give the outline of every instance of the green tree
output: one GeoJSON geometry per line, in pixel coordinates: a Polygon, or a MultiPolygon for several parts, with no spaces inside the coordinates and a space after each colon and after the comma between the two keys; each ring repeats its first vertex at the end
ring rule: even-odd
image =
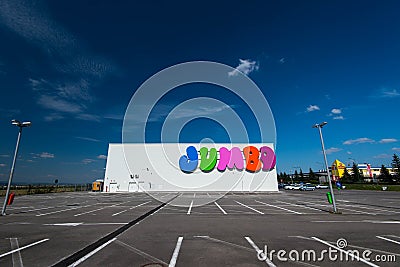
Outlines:
{"type": "Polygon", "coordinates": [[[294,180],[297,181],[298,181],[299,177],[299,175],[297,171],[298,170],[295,170],[294,175],[294,180]]]}
{"type": "Polygon", "coordinates": [[[392,166],[393,170],[395,173],[397,178],[400,178],[400,160],[398,155],[394,153],[392,161],[392,166]]]}
{"type": "Polygon", "coordinates": [[[379,178],[383,180],[384,182],[388,182],[388,183],[392,182],[392,178],[390,174],[388,169],[383,165],[382,166],[380,170],[380,174],[379,178]]]}
{"type": "Polygon", "coordinates": [[[311,168],[309,170],[309,180],[311,180],[312,181],[317,180],[316,174],[315,174],[311,168]]]}
{"type": "Polygon", "coordinates": [[[359,182],[361,182],[363,178],[363,176],[360,172],[360,170],[356,164],[354,163],[353,162],[352,171],[352,181],[356,183],[359,182]]]}
{"type": "Polygon", "coordinates": [[[290,179],[286,172],[283,173],[284,181],[286,184],[290,179]]]}
{"type": "Polygon", "coordinates": [[[346,167],[344,170],[343,177],[341,178],[341,182],[344,183],[354,182],[352,181],[352,177],[349,173],[346,167]]]}
{"type": "Polygon", "coordinates": [[[302,171],[302,169],[300,169],[300,174],[299,174],[301,181],[304,181],[304,175],[302,171]]]}

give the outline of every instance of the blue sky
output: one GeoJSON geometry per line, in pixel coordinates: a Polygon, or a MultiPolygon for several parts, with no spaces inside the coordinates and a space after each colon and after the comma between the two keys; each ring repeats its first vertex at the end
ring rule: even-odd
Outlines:
{"type": "MultiPolygon", "coordinates": [[[[18,129],[10,124],[11,119],[30,120],[34,126],[24,130],[15,177],[16,182],[50,182],[57,178],[62,182],[87,182],[103,176],[109,142],[121,142],[122,119],[126,108],[136,89],[147,79],[160,70],[178,63],[196,60],[210,60],[241,68],[259,86],[269,103],[275,118],[277,134],[277,170],[289,172],[296,167],[321,169],[323,160],[317,130],[310,127],[317,122],[327,121],[324,132],[329,162],[337,158],[346,163],[354,160],[360,163],[389,164],[392,154],[400,152],[400,126],[397,119],[400,100],[400,22],[398,1],[264,1],[204,1],[200,2],[150,1],[139,3],[124,1],[33,1],[5,0],[0,2],[0,181],[7,181],[18,129]]],[[[252,142],[257,142],[258,133],[251,116],[250,109],[232,94],[216,95],[213,87],[199,84],[192,84],[166,95],[155,108],[148,126],[147,142],[159,142],[162,122],[177,104],[194,97],[213,97],[229,105],[246,121],[252,142]]],[[[219,142],[226,142],[228,135],[220,125],[204,118],[187,123],[179,137],[181,142],[197,142],[206,137],[219,142]]],[[[218,112],[218,107],[203,107],[202,114],[218,112]]]]}

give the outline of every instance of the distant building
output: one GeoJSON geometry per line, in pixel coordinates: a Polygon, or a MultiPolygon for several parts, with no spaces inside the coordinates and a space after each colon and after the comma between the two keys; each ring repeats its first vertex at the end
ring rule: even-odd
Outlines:
{"type": "MultiPolygon", "coordinates": [[[[362,174],[365,182],[368,182],[375,181],[373,180],[379,178],[381,167],[376,167],[366,163],[362,163],[364,164],[357,164],[357,166],[362,174]]],[[[396,174],[395,173],[394,169],[390,166],[385,166],[388,170],[390,175],[394,176],[396,174]]],[[[352,169],[350,166],[348,169],[349,174],[353,174],[352,169]]]]}

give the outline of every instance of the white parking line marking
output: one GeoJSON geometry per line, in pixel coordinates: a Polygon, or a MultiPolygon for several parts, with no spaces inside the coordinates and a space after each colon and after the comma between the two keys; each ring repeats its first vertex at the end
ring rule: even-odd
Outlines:
{"type": "Polygon", "coordinates": [[[115,238],[112,239],[100,246],[83,257],[81,258],[77,261],[70,265],[69,266],[69,267],[73,267],[78,265],[96,253],[111,243],[117,239],[115,238]]]}
{"type": "Polygon", "coordinates": [[[254,200],[257,202],[265,205],[268,206],[276,208],[290,212],[301,215],[302,213],[288,209],[281,207],[270,204],[265,203],[260,201],[254,200]]]}
{"type": "Polygon", "coordinates": [[[177,243],[171,259],[169,265],[169,267],[173,267],[177,264],[176,263],[179,253],[183,239],[183,237],[179,237],[177,241],[177,243]]]}
{"type": "Polygon", "coordinates": [[[278,202],[286,204],[293,206],[304,208],[318,211],[322,211],[321,210],[314,208],[302,205],[295,204],[287,202],[281,201],[275,201],[278,202]]]}
{"type": "Polygon", "coordinates": [[[272,262],[269,258],[268,260],[268,255],[266,255],[263,253],[265,252],[258,248],[258,247],[251,239],[250,237],[245,237],[245,238],[250,245],[256,250],[257,254],[257,256],[261,254],[262,256],[266,256],[266,258],[265,262],[266,262],[268,266],[272,267],[276,267],[276,265],[272,263],[272,262]]]}
{"type": "MultiPolygon", "coordinates": [[[[343,208],[341,205],[340,209],[345,210],[351,211],[359,213],[367,214],[372,215],[376,215],[376,213],[372,213],[368,212],[355,210],[346,208],[343,208]]],[[[302,202],[318,206],[330,207],[330,205],[323,204],[319,204],[305,201],[302,202]]]]}
{"type": "Polygon", "coordinates": [[[93,210],[77,214],[74,215],[75,217],[80,216],[82,215],[91,213],[97,211],[102,210],[107,207],[103,207],[101,208],[100,208],[93,210]]]}
{"type": "Polygon", "coordinates": [[[359,213],[367,214],[372,215],[376,215],[376,213],[372,213],[368,212],[355,210],[341,207],[340,209],[351,211],[359,213]]]}
{"type": "Polygon", "coordinates": [[[149,202],[142,203],[138,205],[132,207],[126,210],[123,210],[123,211],[112,214],[112,216],[115,216],[123,213],[129,210],[131,210],[135,208],[139,207],[151,202],[152,201],[147,201],[149,202]]]}
{"type": "Polygon", "coordinates": [[[246,250],[252,252],[253,250],[247,247],[242,246],[237,244],[232,243],[218,239],[207,236],[192,236],[195,238],[200,238],[215,242],[230,246],[246,250]]]}
{"type": "Polygon", "coordinates": [[[222,213],[226,215],[227,214],[225,210],[216,202],[214,202],[217,207],[222,211],[222,213]]]}
{"type": "Polygon", "coordinates": [[[73,210],[86,207],[93,206],[91,205],[85,205],[87,206],[75,207],[73,208],[60,210],[46,213],[38,214],[35,216],[42,216],[54,214],[66,211],[73,210]]]}
{"type": "Polygon", "coordinates": [[[251,207],[237,201],[234,202],[239,203],[237,204],[241,205],[256,212],[260,214],[264,214],[264,213],[251,207]]]}
{"type": "MultiPolygon", "coordinates": [[[[16,251],[18,252],[12,253],[12,259],[13,267],[22,267],[24,266],[22,260],[21,254],[20,251],[16,251]]],[[[13,250],[15,249],[19,249],[18,239],[16,238],[10,238],[11,249],[13,250]]]]}
{"type": "Polygon", "coordinates": [[[115,216],[123,213],[129,210],[127,209],[113,214],[111,215],[114,216],[115,216]]]}
{"type": "Polygon", "coordinates": [[[140,250],[125,243],[119,240],[117,240],[113,243],[120,245],[137,254],[155,263],[159,263],[164,264],[161,266],[167,265],[169,264],[165,262],[146,253],[140,250]]]}
{"type": "Polygon", "coordinates": [[[38,208],[29,210],[24,210],[18,212],[22,213],[26,213],[34,211],[43,210],[54,208],[58,208],[56,207],[46,207],[42,208],[38,208]]]}
{"type": "Polygon", "coordinates": [[[54,226],[71,226],[73,227],[83,224],[82,222],[80,223],[61,223],[49,224],[45,224],[43,225],[54,226]]]}
{"type": "Polygon", "coordinates": [[[17,249],[15,249],[6,253],[0,255],[0,259],[1,258],[8,255],[22,250],[30,247],[41,243],[49,240],[50,239],[46,238],[28,245],[22,247],[17,249]]]}
{"type": "Polygon", "coordinates": [[[152,201],[147,201],[147,202],[139,204],[130,208],[130,210],[131,210],[138,207],[142,206],[151,202],[152,201]]]}
{"type": "Polygon", "coordinates": [[[321,243],[338,250],[342,252],[351,257],[353,257],[353,259],[357,259],[357,260],[362,262],[370,266],[379,267],[379,266],[372,263],[368,261],[367,261],[363,258],[358,257],[358,256],[353,253],[342,249],[336,246],[332,245],[326,241],[320,239],[316,237],[310,237],[313,239],[321,243]]]}
{"type": "Polygon", "coordinates": [[[210,197],[211,197],[209,193],[205,193],[210,197]]]}
{"type": "Polygon", "coordinates": [[[190,215],[191,213],[193,202],[193,200],[192,200],[188,210],[187,213],[187,215],[190,215]]]}
{"type": "Polygon", "coordinates": [[[400,224],[400,221],[385,221],[369,220],[364,220],[364,222],[374,223],[379,224],[377,223],[384,224],[400,224]]]}
{"type": "Polygon", "coordinates": [[[398,241],[387,238],[380,236],[376,236],[377,238],[387,241],[397,244],[399,244],[400,246],[400,242],[398,241]]]}
{"type": "Polygon", "coordinates": [[[348,206],[355,207],[359,208],[364,209],[376,210],[386,212],[396,213],[400,213],[400,212],[396,211],[389,210],[385,209],[371,208],[373,207],[367,207],[359,205],[353,205],[343,204],[343,206],[348,206]]]}

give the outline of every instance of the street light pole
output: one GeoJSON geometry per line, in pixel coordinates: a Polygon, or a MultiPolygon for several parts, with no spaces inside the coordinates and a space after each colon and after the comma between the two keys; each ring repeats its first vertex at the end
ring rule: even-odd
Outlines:
{"type": "Polygon", "coordinates": [[[2,210],[1,215],[6,215],[6,211],[7,203],[8,199],[12,180],[15,168],[16,161],[19,148],[19,145],[22,133],[22,129],[23,127],[27,127],[31,125],[31,122],[24,122],[22,123],[16,120],[14,120],[13,119],[12,124],[15,125],[19,127],[19,129],[16,146],[12,165],[8,182],[8,184],[5,197],[3,206],[2,210]]]}
{"type": "Polygon", "coordinates": [[[337,209],[335,199],[332,185],[330,172],[329,171],[325,148],[322,133],[322,127],[328,123],[326,122],[321,122],[323,123],[313,125],[313,128],[318,128],[321,142],[325,165],[327,172],[328,179],[330,191],[332,198],[333,209],[334,213],[337,213],[337,209]]]}

